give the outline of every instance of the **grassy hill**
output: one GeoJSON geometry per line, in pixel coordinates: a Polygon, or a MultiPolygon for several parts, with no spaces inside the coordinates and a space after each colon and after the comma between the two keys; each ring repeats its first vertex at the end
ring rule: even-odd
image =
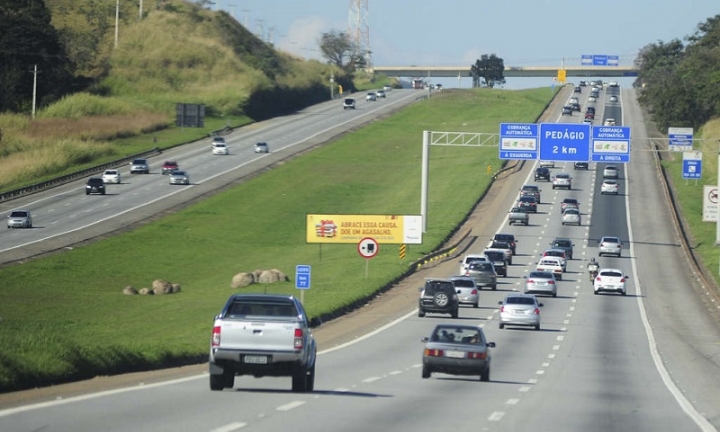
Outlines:
{"type": "Polygon", "coordinates": [[[131,139],[151,133],[155,136],[173,128],[175,103],[197,103],[206,105],[207,128],[173,136],[173,140],[161,139],[159,145],[166,146],[199,138],[225,123],[240,125],[298,109],[329,98],[329,78],[331,71],[340,82],[346,79],[342,72],[316,61],[306,61],[275,50],[270,44],[261,41],[226,13],[210,11],[185,0],[166,0],[149,3],[142,20],[138,20],[138,9],[130,3],[122,5],[118,46],[114,49],[114,29],[115,3],[92,0],[47,0],[56,27],[80,75],[91,83],[85,91],[73,94],[39,111],[34,121],[21,114],[0,114],[0,190],[6,190],[148,149],[151,141],[146,138],[140,143],[131,139]]]}

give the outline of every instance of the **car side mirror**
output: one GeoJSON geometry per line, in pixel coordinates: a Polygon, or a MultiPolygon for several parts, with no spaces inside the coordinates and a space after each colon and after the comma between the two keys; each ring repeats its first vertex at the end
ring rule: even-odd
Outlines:
{"type": "Polygon", "coordinates": [[[461,294],[461,290],[458,289],[456,292],[456,294],[461,294]]]}
{"type": "Polygon", "coordinates": [[[542,303],[538,303],[539,308],[540,307],[543,307],[545,305],[542,303]]]}
{"type": "Polygon", "coordinates": [[[428,337],[422,337],[421,340],[421,342],[426,343],[430,340],[429,339],[428,337]]]}
{"type": "Polygon", "coordinates": [[[418,290],[418,292],[422,292],[423,291],[423,287],[419,287],[418,290]]]}
{"type": "Polygon", "coordinates": [[[496,347],[496,343],[494,342],[487,342],[487,347],[495,348],[496,347]]]}
{"type": "Polygon", "coordinates": [[[504,303],[501,301],[499,301],[498,304],[501,305],[504,303]]]}
{"type": "Polygon", "coordinates": [[[524,274],[523,279],[527,279],[527,276],[525,275],[524,274]]]}

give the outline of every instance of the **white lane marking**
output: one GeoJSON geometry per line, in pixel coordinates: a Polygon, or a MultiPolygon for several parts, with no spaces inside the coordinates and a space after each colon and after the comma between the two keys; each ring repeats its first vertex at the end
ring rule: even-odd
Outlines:
{"type": "Polygon", "coordinates": [[[554,350],[558,350],[560,349],[560,345],[555,345],[551,348],[554,350]]]}
{"type": "Polygon", "coordinates": [[[488,417],[488,421],[500,421],[504,415],[506,413],[499,411],[495,411],[488,417]]]}
{"type": "Polygon", "coordinates": [[[541,364],[543,365],[542,366],[546,368],[550,366],[550,363],[546,362],[541,364]]]}
{"type": "MultiPolygon", "coordinates": [[[[675,399],[681,408],[698,426],[703,431],[718,431],[707,419],[698,412],[673,381],[660,356],[655,339],[654,334],[648,320],[644,304],[640,280],[637,276],[638,272],[636,260],[632,259],[631,262],[637,295],[636,297],[642,323],[645,329],[648,341],[650,353],[656,368],[663,382],[675,399]]],[[[630,217],[629,200],[629,194],[626,193],[625,197],[626,211],[626,216],[628,223],[628,234],[630,246],[630,256],[635,258],[634,245],[634,240],[632,228],[632,221],[630,217]]],[[[626,176],[628,167],[630,166],[626,166],[626,176]]]]}
{"type": "Polygon", "coordinates": [[[535,372],[537,375],[541,375],[545,374],[545,371],[544,370],[538,370],[535,372]]]}
{"type": "Polygon", "coordinates": [[[571,322],[568,320],[563,320],[563,324],[568,324],[571,322]]]}
{"type": "Polygon", "coordinates": [[[537,383],[538,380],[534,378],[532,378],[528,380],[529,385],[530,384],[534,384],[537,383]]]}
{"type": "Polygon", "coordinates": [[[388,374],[390,375],[397,375],[403,373],[402,371],[393,371],[388,374]]]}
{"type": "Polygon", "coordinates": [[[530,391],[531,387],[529,386],[521,386],[518,391],[521,392],[526,392],[530,391]]]}
{"type": "Polygon", "coordinates": [[[561,336],[557,336],[556,340],[558,341],[562,341],[564,340],[564,336],[560,335],[561,336]]]}
{"type": "Polygon", "coordinates": [[[361,381],[364,383],[370,383],[382,379],[379,377],[372,377],[370,378],[368,378],[361,381]]]}
{"type": "Polygon", "coordinates": [[[213,429],[209,432],[231,432],[242,428],[246,426],[248,424],[239,422],[235,422],[215,429],[213,429]]]}
{"type": "Polygon", "coordinates": [[[572,305],[569,309],[570,311],[574,311],[575,309],[574,305],[573,307],[572,305]]]}
{"type": "Polygon", "coordinates": [[[519,399],[515,398],[510,398],[512,399],[508,399],[506,402],[507,405],[517,405],[515,404],[519,403],[519,399]]]}
{"type": "Polygon", "coordinates": [[[345,388],[338,388],[333,391],[336,392],[344,393],[349,391],[349,389],[345,388]]]}
{"type": "Polygon", "coordinates": [[[307,402],[304,401],[294,401],[287,404],[280,406],[275,409],[278,411],[288,411],[303,405],[307,402]]]}
{"type": "Polygon", "coordinates": [[[548,354],[548,358],[553,359],[556,357],[556,354],[550,353],[552,354],[548,354]]]}

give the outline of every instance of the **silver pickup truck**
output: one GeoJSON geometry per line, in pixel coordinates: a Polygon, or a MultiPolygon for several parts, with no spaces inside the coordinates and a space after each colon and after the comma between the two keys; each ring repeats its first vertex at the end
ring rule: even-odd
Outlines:
{"type": "MultiPolygon", "coordinates": [[[[235,294],[230,297],[221,312],[215,317],[212,335],[209,358],[210,387],[214,392],[233,387],[235,376],[251,375],[257,378],[265,376],[292,376],[292,391],[297,392],[313,391],[314,385],[317,346],[311,331],[311,324],[300,301],[293,296],[265,294],[235,294]]],[[[320,320],[314,319],[312,325],[318,324],[320,320]]]]}
{"type": "Polygon", "coordinates": [[[508,221],[509,225],[522,224],[526,226],[529,225],[529,213],[522,208],[518,207],[514,207],[509,211],[508,221]]]}

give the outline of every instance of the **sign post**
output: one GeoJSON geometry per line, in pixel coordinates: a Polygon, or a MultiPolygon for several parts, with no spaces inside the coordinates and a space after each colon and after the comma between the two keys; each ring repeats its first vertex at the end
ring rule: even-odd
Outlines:
{"type": "Polygon", "coordinates": [[[372,238],[366,237],[359,242],[357,246],[358,251],[360,255],[366,259],[366,268],[365,277],[368,278],[369,270],[369,259],[377,255],[379,248],[379,244],[372,238]]]}

